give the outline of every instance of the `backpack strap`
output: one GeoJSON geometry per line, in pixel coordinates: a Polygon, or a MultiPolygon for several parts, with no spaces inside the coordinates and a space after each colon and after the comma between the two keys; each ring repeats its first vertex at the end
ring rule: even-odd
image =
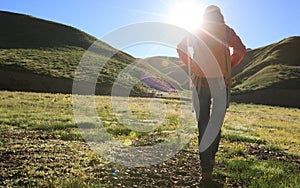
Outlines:
{"type": "MultiPolygon", "coordinates": [[[[226,107],[229,108],[231,87],[231,70],[229,73],[230,57],[229,58],[228,53],[225,51],[228,49],[224,49],[224,51],[226,56],[225,60],[226,58],[226,67],[228,75],[225,79],[225,81],[227,88],[226,103],[226,107]]],[[[228,35],[227,29],[226,27],[225,39],[224,44],[227,44],[228,47],[227,37],[228,39],[227,35],[228,35]]],[[[226,47],[225,45],[224,48],[226,47]]]]}

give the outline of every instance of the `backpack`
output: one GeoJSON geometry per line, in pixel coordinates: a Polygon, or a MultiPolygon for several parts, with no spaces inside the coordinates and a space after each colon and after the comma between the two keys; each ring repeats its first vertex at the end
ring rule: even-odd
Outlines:
{"type": "MultiPolygon", "coordinates": [[[[194,53],[193,59],[196,61],[191,63],[191,69],[193,73],[193,77],[208,78],[212,76],[208,75],[204,75],[200,67],[195,63],[198,61],[209,61],[203,56],[208,56],[211,54],[203,54],[203,43],[207,46],[213,56],[214,56],[218,63],[226,83],[229,78],[230,80],[231,72],[231,65],[229,60],[230,52],[227,43],[227,26],[222,23],[207,23],[202,25],[202,29],[195,35],[202,40],[201,45],[199,41],[193,45],[194,53]]],[[[210,62],[203,62],[208,63],[210,62]]]]}

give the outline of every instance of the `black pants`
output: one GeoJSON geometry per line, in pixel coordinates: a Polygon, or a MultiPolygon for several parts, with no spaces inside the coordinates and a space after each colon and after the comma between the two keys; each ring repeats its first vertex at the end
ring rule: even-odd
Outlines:
{"type": "MultiPolygon", "coordinates": [[[[199,132],[198,137],[198,144],[199,146],[203,136],[208,124],[210,118],[211,112],[212,97],[211,94],[209,87],[201,87],[197,93],[195,91],[193,94],[193,99],[196,115],[198,118],[198,128],[199,132]],[[199,99],[199,105],[195,105],[197,99],[198,101],[199,99]]],[[[204,171],[212,171],[213,169],[212,159],[214,159],[217,152],[221,136],[221,129],[210,146],[203,152],[199,152],[201,162],[200,163],[203,172],[204,171]]]]}

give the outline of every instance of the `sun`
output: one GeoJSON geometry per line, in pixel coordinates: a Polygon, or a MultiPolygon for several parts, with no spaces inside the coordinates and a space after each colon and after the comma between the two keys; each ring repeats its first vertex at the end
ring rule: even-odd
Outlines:
{"type": "Polygon", "coordinates": [[[202,22],[203,14],[203,6],[199,1],[193,0],[188,0],[184,1],[177,1],[172,5],[170,7],[170,11],[167,15],[167,22],[174,25],[181,27],[189,31],[192,31],[198,27],[199,27],[202,22]]]}

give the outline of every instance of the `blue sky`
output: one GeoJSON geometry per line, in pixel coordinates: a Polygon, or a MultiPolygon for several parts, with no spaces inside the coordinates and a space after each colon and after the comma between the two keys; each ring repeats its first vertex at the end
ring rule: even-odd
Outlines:
{"type": "MultiPolygon", "coordinates": [[[[129,24],[152,21],[167,22],[171,14],[173,14],[174,6],[183,2],[193,1],[198,3],[200,14],[207,5],[213,4],[219,6],[224,14],[226,23],[234,29],[248,48],[255,48],[276,42],[284,38],[291,36],[300,35],[300,28],[299,13],[300,1],[296,0],[271,0],[196,0],[108,0],[28,0],[24,1],[16,0],[0,0],[0,10],[22,13],[72,26],[84,31],[98,38],[100,38],[111,31],[129,24]]],[[[143,48],[135,48],[126,50],[134,56],[142,56],[146,54],[140,52],[143,48]]],[[[177,15],[184,13],[177,10],[177,15]]],[[[149,47],[144,46],[144,49],[149,47]]]]}

